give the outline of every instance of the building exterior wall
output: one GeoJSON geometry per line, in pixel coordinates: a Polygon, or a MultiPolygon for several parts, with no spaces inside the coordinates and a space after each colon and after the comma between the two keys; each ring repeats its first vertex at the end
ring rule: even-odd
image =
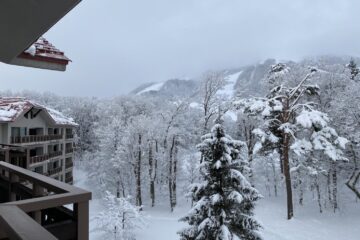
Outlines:
{"type": "Polygon", "coordinates": [[[8,143],[10,139],[8,133],[8,123],[4,123],[0,125],[0,139],[1,143],[8,143]]]}

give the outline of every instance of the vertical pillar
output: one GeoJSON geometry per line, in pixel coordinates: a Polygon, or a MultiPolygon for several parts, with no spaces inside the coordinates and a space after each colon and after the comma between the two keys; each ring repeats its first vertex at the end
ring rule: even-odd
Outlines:
{"type": "Polygon", "coordinates": [[[74,206],[74,210],[75,218],[77,222],[77,239],[80,240],[88,240],[89,238],[89,202],[87,201],[85,202],[75,203],[74,206]]]}
{"type": "MultiPolygon", "coordinates": [[[[8,151],[11,151],[7,149],[6,151],[5,149],[5,162],[10,163],[10,152],[8,151]]],[[[9,173],[7,170],[5,173],[6,178],[7,177],[9,177],[9,173]]]]}
{"type": "Polygon", "coordinates": [[[63,182],[66,182],[66,165],[65,167],[66,163],[66,128],[61,128],[61,133],[63,137],[62,136],[61,145],[62,154],[63,164],[63,170],[61,174],[63,175],[63,182]]]}
{"type": "Polygon", "coordinates": [[[11,171],[9,174],[9,198],[10,202],[12,201],[16,201],[16,193],[14,193],[12,188],[13,184],[19,181],[19,177],[13,173],[11,171]]]}
{"type": "Polygon", "coordinates": [[[49,144],[45,142],[42,147],[43,147],[43,155],[49,154],[48,148],[49,144]]]}
{"type": "MultiPolygon", "coordinates": [[[[44,195],[44,189],[40,186],[34,183],[33,186],[33,198],[40,197],[44,195]]],[[[33,211],[33,216],[34,220],[40,224],[41,226],[41,221],[42,217],[41,215],[41,211],[35,211],[34,213],[33,211]]]]}
{"type": "Polygon", "coordinates": [[[9,163],[10,161],[10,150],[8,149],[6,150],[5,151],[5,162],[9,163]]]}
{"type": "Polygon", "coordinates": [[[61,164],[62,168],[62,172],[59,174],[61,175],[63,180],[61,181],[65,181],[64,180],[65,175],[64,177],[66,170],[66,159],[65,158],[61,158],[61,161],[60,159],[62,166],[61,164]]]}
{"type": "Polygon", "coordinates": [[[26,148],[26,169],[29,169],[30,167],[30,149],[28,148],[26,148]]]}

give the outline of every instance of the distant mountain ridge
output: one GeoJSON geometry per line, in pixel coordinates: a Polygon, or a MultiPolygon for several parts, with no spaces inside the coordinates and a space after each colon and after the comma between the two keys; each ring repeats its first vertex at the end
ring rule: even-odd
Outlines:
{"type": "MultiPolygon", "coordinates": [[[[245,97],[250,96],[263,96],[266,90],[265,81],[267,75],[272,65],[273,65],[280,61],[273,59],[268,59],[259,63],[241,67],[234,69],[225,69],[223,70],[225,77],[229,82],[224,91],[229,95],[240,95],[245,97]],[[231,94],[230,91],[234,91],[231,94]]],[[[197,79],[183,80],[185,79],[172,79],[162,82],[146,83],[133,90],[130,94],[133,95],[139,95],[165,97],[165,98],[174,97],[186,98],[196,96],[198,92],[200,81],[197,79]]],[[[282,61],[292,68],[296,69],[314,66],[324,72],[337,72],[347,64],[351,58],[360,63],[360,59],[358,58],[347,56],[319,56],[306,58],[298,62],[290,61],[282,61]]]]}
{"type": "Polygon", "coordinates": [[[163,82],[148,83],[144,84],[133,90],[130,94],[133,95],[159,96],[166,97],[181,97],[179,98],[189,97],[193,95],[198,91],[199,85],[199,81],[193,80],[175,79],[171,79],[163,82]]]}

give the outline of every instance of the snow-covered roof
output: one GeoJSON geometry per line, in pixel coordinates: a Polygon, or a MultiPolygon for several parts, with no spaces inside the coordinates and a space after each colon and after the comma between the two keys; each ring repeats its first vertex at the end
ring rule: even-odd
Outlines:
{"type": "Polygon", "coordinates": [[[66,65],[71,60],[65,56],[63,52],[58,49],[44,38],[45,37],[40,37],[37,41],[26,50],[25,49],[24,54],[20,55],[20,57],[31,58],[37,58],[38,60],[49,61],[56,61],[59,63],[64,64],[66,65]]]}
{"type": "Polygon", "coordinates": [[[56,110],[46,107],[28,99],[19,97],[0,97],[0,122],[14,122],[20,116],[28,111],[32,108],[36,108],[44,110],[49,116],[55,125],[70,126],[78,126],[78,124],[74,122],[73,118],[67,117],[60,112],[56,110]]]}

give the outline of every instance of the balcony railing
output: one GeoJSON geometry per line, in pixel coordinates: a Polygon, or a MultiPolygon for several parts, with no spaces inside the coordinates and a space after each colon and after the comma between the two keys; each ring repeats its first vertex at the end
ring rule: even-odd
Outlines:
{"type": "Polygon", "coordinates": [[[91,198],[91,193],[76,187],[60,182],[56,180],[30,171],[4,162],[0,162],[0,239],[35,240],[65,240],[69,239],[80,240],[89,240],[89,201],[91,198]],[[72,209],[63,207],[72,204],[72,209]],[[22,199],[17,201],[15,199],[22,199]]]}
{"type": "Polygon", "coordinates": [[[15,136],[17,137],[12,136],[11,139],[11,143],[14,144],[28,143],[39,142],[49,141],[53,140],[57,140],[62,139],[62,135],[30,135],[26,136],[15,136]]]}
{"type": "Polygon", "coordinates": [[[68,183],[73,183],[73,177],[72,176],[70,177],[65,178],[65,182],[68,183]]]}
{"type": "Polygon", "coordinates": [[[66,169],[71,168],[72,168],[74,164],[72,163],[74,162],[69,162],[65,164],[66,169]]]}
{"type": "Polygon", "coordinates": [[[75,152],[74,151],[74,148],[70,147],[72,148],[66,148],[65,152],[66,154],[71,153],[75,152]]]}
{"type": "Polygon", "coordinates": [[[54,169],[48,170],[49,177],[50,176],[54,175],[62,171],[62,167],[59,167],[54,169]]]}
{"type": "Polygon", "coordinates": [[[74,138],[74,134],[66,134],[66,139],[73,139],[74,138]]]}
{"type": "Polygon", "coordinates": [[[45,161],[46,160],[59,156],[63,155],[61,151],[56,151],[58,152],[53,152],[45,155],[41,155],[32,157],[30,157],[30,164],[33,164],[45,161]]]}

